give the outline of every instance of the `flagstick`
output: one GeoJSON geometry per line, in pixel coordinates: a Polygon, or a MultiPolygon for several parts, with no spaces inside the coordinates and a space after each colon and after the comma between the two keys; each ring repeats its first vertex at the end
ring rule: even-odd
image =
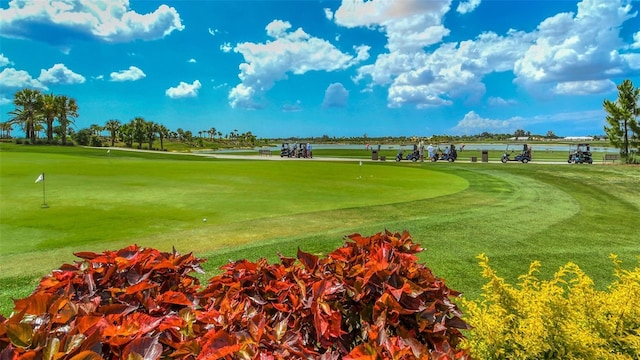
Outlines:
{"type": "Polygon", "coordinates": [[[44,171],[43,174],[43,178],[42,182],[43,186],[43,204],[40,206],[43,208],[48,208],[48,205],[46,203],[46,197],[45,184],[44,171]]]}

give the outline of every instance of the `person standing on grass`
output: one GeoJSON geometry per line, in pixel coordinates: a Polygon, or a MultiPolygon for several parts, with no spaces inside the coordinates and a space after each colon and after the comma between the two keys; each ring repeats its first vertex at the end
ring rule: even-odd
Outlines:
{"type": "Polygon", "coordinates": [[[432,144],[429,144],[428,148],[427,146],[427,150],[429,158],[429,159],[433,160],[434,156],[434,148],[432,144]]]}
{"type": "Polygon", "coordinates": [[[307,156],[308,158],[312,158],[312,147],[311,143],[307,143],[307,156]]]}
{"type": "Polygon", "coordinates": [[[419,145],[419,157],[421,162],[425,161],[424,160],[424,148],[425,150],[424,141],[422,140],[420,140],[419,145]]]}

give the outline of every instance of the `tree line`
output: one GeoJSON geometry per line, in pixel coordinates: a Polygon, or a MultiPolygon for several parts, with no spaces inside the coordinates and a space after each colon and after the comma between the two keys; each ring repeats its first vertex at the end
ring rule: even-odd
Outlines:
{"type": "Polygon", "coordinates": [[[15,109],[9,112],[10,117],[8,121],[0,123],[0,138],[11,138],[11,132],[14,125],[19,126],[31,144],[36,144],[39,138],[38,133],[46,132],[46,143],[55,144],[59,138],[63,145],[67,145],[67,137],[72,137],[75,142],[82,145],[102,146],[102,139],[106,137],[113,147],[116,141],[123,142],[125,146],[142,148],[143,144],[148,144],[148,149],[153,149],[156,140],[160,141],[160,149],[164,151],[164,140],[168,139],[185,143],[191,146],[203,146],[205,140],[229,143],[233,145],[252,145],[256,143],[257,137],[250,132],[240,133],[235,129],[223,137],[223,133],[215,128],[198,131],[197,136],[190,131],[179,128],[175,131],[171,131],[164,125],[136,117],[127,123],[122,123],[118,120],[113,119],[109,120],[102,126],[94,124],[89,127],[76,132],[70,125],[75,125],[74,119],[79,116],[78,112],[79,108],[76,100],[65,95],[45,94],[35,89],[26,88],[15,92],[13,102],[15,109]],[[102,136],[103,131],[108,131],[109,137],[102,136]]]}

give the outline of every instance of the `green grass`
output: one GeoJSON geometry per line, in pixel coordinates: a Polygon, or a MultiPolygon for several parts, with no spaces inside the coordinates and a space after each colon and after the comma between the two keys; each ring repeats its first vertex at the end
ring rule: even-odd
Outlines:
{"type": "MultiPolygon", "coordinates": [[[[169,251],[174,245],[181,253],[192,252],[206,259],[207,278],[230,259],[266,257],[275,261],[279,252],[293,257],[297,248],[322,255],[341,245],[345,235],[356,232],[368,235],[387,229],[394,231],[408,230],[426,250],[419,257],[453,288],[476,297],[482,284],[475,256],[485,252],[501,274],[512,279],[525,272],[531,260],[540,260],[547,275],[569,261],[575,261],[602,286],[611,280],[612,268],[607,256],[616,252],[628,266],[635,265],[640,248],[637,238],[637,222],[640,205],[640,168],[623,166],[575,165],[453,163],[365,162],[361,168],[357,162],[215,160],[196,156],[146,153],[73,148],[0,145],[0,313],[7,314],[11,311],[11,298],[23,297],[33,290],[39,278],[60,265],[74,260],[73,251],[116,249],[134,243],[169,251]],[[47,204],[51,207],[42,210],[42,186],[33,182],[42,170],[46,173],[47,204]]],[[[346,151],[334,155],[365,157],[346,151]]]]}

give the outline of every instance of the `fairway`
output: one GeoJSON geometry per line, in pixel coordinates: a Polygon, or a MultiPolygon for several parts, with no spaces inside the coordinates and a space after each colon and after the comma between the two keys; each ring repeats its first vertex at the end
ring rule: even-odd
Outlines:
{"type": "Polygon", "coordinates": [[[167,251],[174,247],[182,253],[192,252],[206,259],[204,280],[230,259],[265,257],[275,262],[278,252],[292,257],[298,249],[323,255],[341,245],[344,236],[356,232],[367,235],[382,231],[409,231],[426,250],[419,257],[454,289],[473,297],[479,293],[482,283],[475,256],[486,252],[498,272],[512,281],[527,270],[530,261],[541,260],[543,275],[549,275],[569,261],[575,262],[601,286],[609,282],[613,272],[608,255],[616,252],[627,267],[634,266],[640,253],[637,225],[640,202],[640,168],[627,166],[520,164],[373,162],[297,161],[219,160],[197,156],[117,151],[94,149],[43,147],[0,146],[1,186],[0,312],[7,315],[11,308],[10,297],[24,297],[37,285],[37,279],[66,262],[75,260],[72,252],[114,250],[134,243],[167,251]],[[42,183],[33,183],[42,170],[46,173],[46,200],[50,208],[42,209],[42,183]]]}

